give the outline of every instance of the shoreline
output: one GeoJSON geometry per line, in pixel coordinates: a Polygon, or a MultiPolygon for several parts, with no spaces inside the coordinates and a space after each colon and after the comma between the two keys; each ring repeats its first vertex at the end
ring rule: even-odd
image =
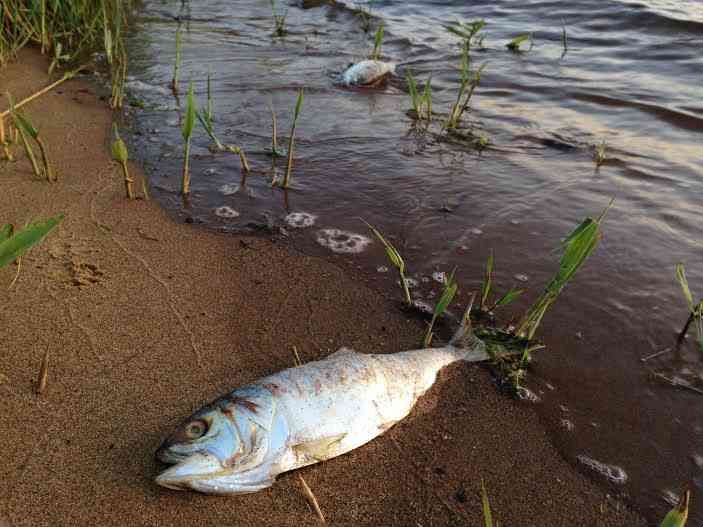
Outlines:
{"type": "MultiPolygon", "coordinates": [[[[395,309],[395,304],[331,262],[297,253],[263,238],[225,234],[174,222],[155,201],[126,201],[121,174],[108,155],[112,113],[87,82],[75,78],[24,108],[44,136],[60,180],[54,184],[32,180],[29,164],[16,148],[17,162],[0,164],[6,191],[0,206],[0,223],[22,223],[32,218],[64,213],[67,219],[42,243],[27,254],[13,289],[14,265],[0,271],[1,319],[6,339],[0,366],[0,385],[8,430],[5,442],[9,463],[0,470],[7,489],[0,504],[0,519],[12,525],[152,525],[162,522],[173,525],[222,525],[236,517],[238,525],[318,525],[294,473],[283,475],[271,489],[244,497],[218,498],[161,489],[151,481],[161,467],[152,453],[173,425],[205,402],[241,384],[293,365],[295,345],[304,361],[320,359],[344,345],[366,352],[392,352],[418,347],[424,328],[395,309]],[[50,355],[48,388],[42,396],[33,394],[41,360],[48,348],[50,355]]],[[[407,418],[376,440],[348,454],[301,470],[331,525],[476,525],[481,518],[480,483],[484,479],[495,518],[505,525],[577,524],[582,525],[645,525],[644,520],[576,471],[556,451],[534,409],[499,395],[484,368],[458,364],[447,368],[407,418]]],[[[26,49],[2,73],[0,92],[10,91],[17,100],[45,86],[47,62],[35,49],[26,49]]],[[[142,172],[130,162],[138,190],[142,172]]]]}

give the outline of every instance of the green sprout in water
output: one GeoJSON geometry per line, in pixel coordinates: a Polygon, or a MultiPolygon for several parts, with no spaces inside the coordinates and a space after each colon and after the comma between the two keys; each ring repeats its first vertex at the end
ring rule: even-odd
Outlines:
{"type": "Polygon", "coordinates": [[[423,347],[427,348],[430,346],[433,336],[433,331],[434,325],[437,319],[442,316],[455,297],[458,287],[458,285],[454,277],[456,269],[454,269],[450,275],[444,277],[443,284],[443,291],[434,309],[433,315],[426,332],[423,343],[423,347]]]}
{"type": "Polygon", "coordinates": [[[703,298],[696,304],[694,303],[693,296],[691,292],[686,278],[684,264],[679,262],[676,266],[676,276],[681,288],[687,304],[689,315],[685,324],[677,339],[677,350],[682,345],[691,324],[695,323],[699,348],[703,353],[703,298]]]}
{"type": "Polygon", "coordinates": [[[185,118],[182,125],[182,136],[184,140],[184,162],[182,176],[182,186],[181,191],[182,195],[187,196],[190,192],[190,172],[189,161],[191,140],[196,113],[195,106],[195,101],[192,80],[189,85],[185,118]]]}
{"type": "Polygon", "coordinates": [[[515,334],[519,337],[524,337],[531,342],[541,322],[544,315],[557,298],[563,289],[595,249],[601,237],[601,223],[606,213],[612,205],[612,199],[610,203],[597,219],[587,218],[570,234],[562,244],[563,252],[559,264],[559,269],[547,286],[542,294],[527,312],[518,325],[515,334]]]}
{"type": "Polygon", "coordinates": [[[113,159],[120,164],[122,171],[125,185],[126,197],[131,200],[135,198],[133,184],[133,180],[129,174],[127,165],[128,157],[128,151],[126,145],[121,137],[116,123],[113,123],[113,134],[115,138],[111,146],[113,159]]]}
{"type": "Polygon", "coordinates": [[[533,38],[532,33],[525,33],[527,34],[522,34],[516,37],[505,45],[509,50],[514,52],[518,52],[522,51],[521,47],[522,44],[529,41],[530,47],[528,50],[532,48],[533,44],[533,38]]]}
{"type": "Polygon", "coordinates": [[[174,95],[177,96],[179,92],[180,67],[181,61],[181,45],[182,41],[181,30],[181,25],[179,22],[177,29],[175,39],[176,52],[173,75],[171,82],[171,89],[174,95]]]}
{"type": "Polygon", "coordinates": [[[463,40],[462,47],[482,47],[485,36],[478,33],[485,27],[486,23],[484,20],[480,19],[469,22],[456,21],[453,25],[445,26],[446,30],[463,40]]]}
{"type": "MultiPolygon", "coordinates": [[[[286,173],[283,180],[279,186],[285,189],[289,188],[290,184],[290,179],[292,171],[293,162],[294,142],[295,134],[297,126],[297,122],[300,114],[304,98],[304,91],[301,87],[299,91],[294,112],[294,116],[289,141],[286,173]]],[[[272,186],[277,184],[275,179],[272,186]]]]}
{"type": "Polygon", "coordinates": [[[470,70],[470,54],[468,45],[464,45],[461,60],[460,86],[457,98],[452,108],[449,116],[444,126],[445,129],[456,129],[463,115],[468,108],[472,97],[476,89],[480,82],[482,71],[486,64],[481,65],[473,74],[470,70]]]}
{"type": "Polygon", "coordinates": [[[371,230],[374,234],[384,246],[388,258],[392,264],[397,270],[399,275],[401,286],[403,290],[405,299],[405,304],[408,306],[412,306],[412,300],[407,280],[405,274],[405,263],[399,252],[397,250],[390,242],[385,239],[381,233],[366,221],[362,220],[371,230]]]}
{"type": "Polygon", "coordinates": [[[285,29],[285,23],[288,11],[286,10],[281,16],[277,12],[276,4],[275,0],[270,0],[273,18],[275,27],[273,35],[278,37],[282,37],[286,35],[287,31],[285,29]]]}
{"type": "Polygon", "coordinates": [[[490,313],[498,307],[507,305],[511,303],[521,295],[525,291],[520,289],[510,289],[493,303],[489,305],[489,299],[493,284],[493,273],[494,259],[493,252],[491,251],[487,260],[484,276],[481,288],[480,309],[483,312],[490,313]]]}
{"type": "Polygon", "coordinates": [[[690,501],[690,491],[686,490],[682,495],[678,503],[675,508],[668,512],[664,519],[661,523],[659,527],[684,527],[687,523],[690,501]]]}
{"type": "Polygon", "coordinates": [[[423,90],[422,94],[419,93],[416,81],[412,74],[412,73],[409,67],[406,74],[406,79],[413,109],[414,114],[416,119],[423,119],[423,108],[424,110],[424,116],[428,121],[431,119],[432,109],[432,96],[431,85],[432,77],[430,76],[427,81],[423,90]]]}
{"type": "Polygon", "coordinates": [[[594,159],[596,163],[596,167],[599,168],[606,160],[606,141],[604,140],[595,147],[594,159]]]}
{"type": "Polygon", "coordinates": [[[382,42],[384,34],[384,26],[383,22],[381,22],[375,34],[374,47],[371,57],[372,60],[379,60],[380,56],[382,42]]]}

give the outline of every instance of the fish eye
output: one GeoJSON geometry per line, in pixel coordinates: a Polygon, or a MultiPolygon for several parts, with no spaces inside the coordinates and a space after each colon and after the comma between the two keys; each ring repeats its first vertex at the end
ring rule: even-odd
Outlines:
{"type": "Polygon", "coordinates": [[[185,434],[187,438],[193,440],[198,439],[204,435],[207,431],[207,425],[204,421],[200,420],[195,420],[188,424],[185,429],[185,434]]]}

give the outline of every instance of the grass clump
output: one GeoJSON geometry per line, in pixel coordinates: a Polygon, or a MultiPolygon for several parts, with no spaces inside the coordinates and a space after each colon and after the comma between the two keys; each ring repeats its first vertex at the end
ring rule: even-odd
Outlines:
{"type": "Polygon", "coordinates": [[[285,189],[289,188],[290,184],[290,179],[292,171],[293,163],[294,142],[298,119],[301,111],[304,98],[304,90],[301,88],[298,92],[291,131],[288,148],[287,166],[283,181],[279,184],[275,179],[272,186],[277,185],[285,189]]]}
{"type": "Polygon", "coordinates": [[[676,278],[679,283],[686,301],[689,315],[685,324],[677,339],[677,350],[682,345],[691,324],[694,323],[696,328],[698,345],[699,349],[703,354],[703,298],[699,300],[697,304],[695,303],[686,278],[684,264],[679,262],[676,266],[676,278]]]}
{"type": "Polygon", "coordinates": [[[184,161],[182,175],[181,195],[186,196],[190,194],[190,171],[189,162],[191,141],[196,115],[195,100],[192,81],[190,81],[187,97],[185,117],[182,124],[182,135],[184,142],[184,161]]]}
{"type": "Polygon", "coordinates": [[[407,307],[412,306],[412,299],[405,273],[406,266],[402,257],[395,247],[376,229],[371,225],[365,221],[364,222],[371,230],[376,237],[384,246],[388,259],[398,272],[400,282],[404,295],[404,302],[407,307]]]}
{"type": "Polygon", "coordinates": [[[423,119],[431,120],[432,110],[432,95],[431,86],[432,76],[429,77],[421,94],[419,93],[417,83],[409,67],[406,73],[406,79],[410,96],[414,114],[417,119],[423,119]]]}

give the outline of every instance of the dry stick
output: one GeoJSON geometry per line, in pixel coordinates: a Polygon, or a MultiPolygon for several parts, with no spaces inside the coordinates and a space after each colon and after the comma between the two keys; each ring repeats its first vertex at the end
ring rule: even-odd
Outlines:
{"type": "Polygon", "coordinates": [[[3,157],[0,157],[0,159],[5,159],[12,162],[13,158],[6,141],[5,132],[4,119],[0,117],[0,144],[3,149],[3,157]]]}
{"type": "Polygon", "coordinates": [[[49,353],[49,349],[47,348],[41,364],[39,378],[36,393],[40,396],[45,390],[47,385],[48,377],[49,353]]]}
{"type": "Polygon", "coordinates": [[[10,284],[9,283],[8,289],[12,289],[14,286],[19,277],[20,272],[21,270],[22,258],[18,257],[15,262],[16,266],[17,266],[16,273],[13,279],[10,284]]]}
{"type": "MultiPolygon", "coordinates": [[[[65,81],[70,79],[87,67],[87,65],[83,65],[74,70],[65,73],[63,77],[35,93],[27,97],[14,105],[14,110],[19,110],[21,107],[51,90],[65,81]]],[[[9,115],[11,110],[9,109],[0,114],[0,119],[3,119],[9,115]]]]}
{"type": "Polygon", "coordinates": [[[135,199],[133,184],[134,180],[130,176],[128,172],[127,166],[125,162],[120,163],[122,169],[126,192],[128,199],[132,200],[135,199]]]}
{"type": "Polygon", "coordinates": [[[307,498],[310,504],[314,509],[316,513],[322,524],[326,524],[326,521],[316,498],[302,476],[299,473],[299,479],[304,491],[307,498]]]}

